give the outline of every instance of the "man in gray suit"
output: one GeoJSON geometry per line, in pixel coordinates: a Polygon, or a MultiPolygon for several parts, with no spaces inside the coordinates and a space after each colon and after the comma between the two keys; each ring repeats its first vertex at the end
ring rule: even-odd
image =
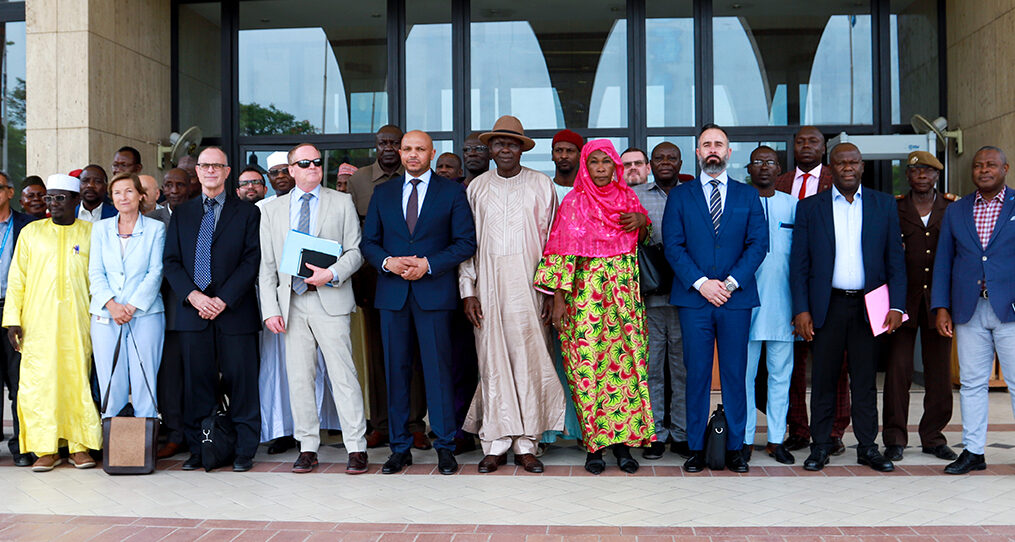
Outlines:
{"type": "Polygon", "coordinates": [[[295,437],[300,443],[300,454],[291,471],[298,473],[311,472],[318,464],[317,453],[320,443],[320,423],[316,401],[315,375],[317,366],[317,346],[322,350],[334,394],[345,446],[349,453],[346,474],[359,474],[367,471],[367,459],[365,433],[366,424],[362,393],[353,362],[350,329],[350,314],[355,307],[350,277],[362,264],[358,214],[350,196],[322,186],[323,164],[320,151],[311,144],[300,144],[288,152],[289,171],[296,185],[290,192],[267,203],[262,209],[260,233],[262,255],[259,276],[259,294],[263,322],[271,332],[285,334],[286,364],[295,437]],[[306,264],[312,275],[306,278],[286,274],[279,268],[284,244],[290,230],[297,230],[317,237],[336,241],[342,245],[342,254],[334,264],[327,268],[306,264]]]}

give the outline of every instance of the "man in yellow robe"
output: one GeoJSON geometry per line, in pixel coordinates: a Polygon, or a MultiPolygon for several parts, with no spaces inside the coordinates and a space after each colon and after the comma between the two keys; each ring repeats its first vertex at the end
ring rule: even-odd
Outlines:
{"type": "Polygon", "coordinates": [[[51,175],[47,180],[46,202],[51,214],[51,220],[39,220],[28,225],[21,232],[10,268],[2,323],[14,348],[22,352],[17,408],[21,424],[19,442],[22,453],[34,453],[39,457],[32,467],[35,472],[45,472],[62,463],[57,450],[65,443],[69,448],[71,464],[80,469],[95,466],[87,450],[101,448],[101,425],[90,391],[91,344],[89,330],[89,293],[88,266],[91,223],[75,219],[75,209],[80,200],[78,179],[65,175],[51,175]]]}

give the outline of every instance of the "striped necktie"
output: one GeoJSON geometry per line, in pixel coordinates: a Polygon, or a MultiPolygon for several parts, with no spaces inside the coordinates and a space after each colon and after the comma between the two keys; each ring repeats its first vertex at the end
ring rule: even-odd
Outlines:
{"type": "Polygon", "coordinates": [[[722,211],[722,207],[721,196],[719,190],[719,180],[714,179],[709,181],[712,186],[712,190],[709,203],[709,210],[713,224],[714,230],[717,234],[719,228],[722,211]]]}

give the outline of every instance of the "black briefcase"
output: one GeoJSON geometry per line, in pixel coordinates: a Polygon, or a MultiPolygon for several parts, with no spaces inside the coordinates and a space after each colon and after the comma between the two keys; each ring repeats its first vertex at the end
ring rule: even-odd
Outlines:
{"type": "Polygon", "coordinates": [[[202,439],[200,444],[202,464],[206,471],[210,471],[231,464],[235,458],[236,434],[235,425],[229,416],[228,408],[223,401],[216,405],[211,414],[203,420],[201,425],[202,439]]]}
{"type": "Polygon", "coordinates": [[[727,422],[722,404],[719,404],[712,414],[708,423],[705,438],[705,445],[704,450],[706,463],[711,470],[723,470],[725,467],[725,460],[728,434],[728,430],[727,422]]]}

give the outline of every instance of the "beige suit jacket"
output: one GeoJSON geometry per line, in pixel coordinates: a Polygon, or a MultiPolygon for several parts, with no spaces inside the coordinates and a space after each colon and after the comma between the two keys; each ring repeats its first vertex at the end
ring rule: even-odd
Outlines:
{"type": "MultiPolygon", "coordinates": [[[[339,242],[342,246],[343,254],[330,268],[337,277],[336,281],[321,287],[317,291],[326,312],[333,316],[349,314],[356,308],[350,278],[360,267],[363,261],[359,246],[361,238],[359,219],[351,196],[322,186],[317,214],[317,222],[311,235],[339,242]]],[[[266,203],[261,210],[260,232],[261,256],[258,282],[262,321],[280,315],[288,322],[292,276],[278,270],[286,237],[291,230],[289,213],[291,193],[266,203]]]]}

